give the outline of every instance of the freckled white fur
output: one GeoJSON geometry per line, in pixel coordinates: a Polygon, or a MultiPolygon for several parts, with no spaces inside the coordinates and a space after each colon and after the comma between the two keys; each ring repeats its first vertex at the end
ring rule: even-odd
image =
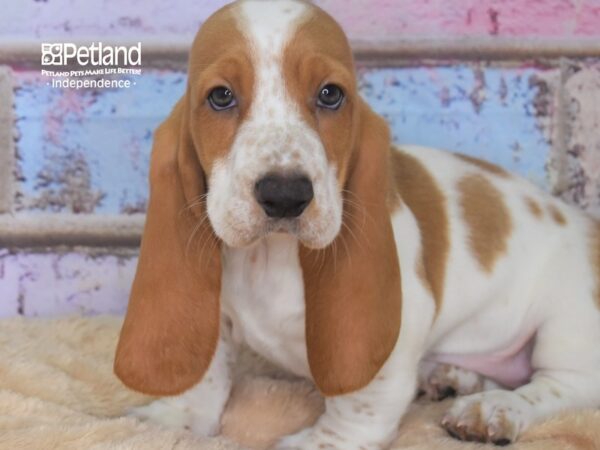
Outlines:
{"type": "Polygon", "coordinates": [[[227,334],[227,327],[224,323],[221,327],[221,335],[215,356],[201,382],[181,396],[166,397],[144,406],[131,408],[127,414],[143,420],[149,420],[171,428],[182,428],[187,429],[200,436],[213,436],[219,433],[221,415],[229,396],[232,385],[231,366],[234,360],[234,356],[230,338],[227,334]]]}
{"type": "MultiPolygon", "coordinates": [[[[362,390],[326,399],[326,411],[314,426],[281,440],[277,449],[380,449],[394,438],[398,423],[415,393],[420,360],[454,362],[468,369],[481,368],[507,356],[507,351],[536,333],[531,363],[535,373],[531,381],[513,391],[493,389],[458,399],[443,421],[451,431],[465,425],[473,434],[484,428],[482,439],[515,438],[527,425],[564,409],[600,406],[600,313],[594,299],[595,281],[590,255],[591,221],[582,213],[555,200],[518,177],[501,178],[438,150],[410,146],[403,149],[419,160],[432,175],[446,197],[451,242],[446,271],[442,306],[436,315],[435,301],[415,271],[421,254],[421,234],[414,216],[405,204],[391,216],[401,270],[403,298],[401,331],[396,347],[376,377],[362,390]],[[457,184],[464,175],[477,173],[485,177],[501,192],[514,224],[506,253],[499,258],[490,274],[482,270],[469,245],[469,231],[462,214],[457,184]],[[538,202],[545,212],[541,220],[532,215],[524,200],[525,194],[538,202]],[[546,210],[552,203],[568,218],[566,226],[559,226],[546,210]],[[483,412],[475,423],[468,412],[475,406],[483,412]]],[[[298,257],[298,238],[317,247],[332,241],[341,224],[341,203],[334,169],[329,166],[319,137],[302,122],[296,106],[285,92],[280,65],[281,51],[307,6],[288,0],[274,2],[247,0],[241,4],[240,22],[252,46],[256,75],[256,94],[248,120],[241,126],[228,157],[216,163],[209,180],[208,213],[216,233],[226,242],[223,249],[222,312],[231,324],[232,341],[247,343],[253,350],[293,373],[310,378],[305,340],[303,279],[298,257]],[[268,229],[252,194],[254,183],[270,170],[303,170],[314,182],[315,196],[311,212],[296,235],[272,233],[259,239],[268,229]]],[[[187,415],[210,410],[212,415],[197,429],[214,431],[231,383],[222,344],[208,374],[200,384],[180,397],[158,401],[137,414],[164,420],[173,419],[181,425],[196,421],[187,415]],[[217,387],[208,384],[209,378],[223,383],[217,387]],[[206,395],[211,405],[197,399],[206,395]]]]}
{"type": "Polygon", "coordinates": [[[342,202],[338,187],[336,168],[328,162],[324,148],[316,132],[303,121],[296,103],[292,100],[287,92],[282,66],[285,46],[297,26],[309,11],[304,3],[291,0],[268,1],[258,0],[247,0],[239,4],[238,25],[250,43],[252,51],[251,56],[255,75],[254,92],[249,116],[239,128],[230,151],[226,157],[217,162],[210,175],[207,203],[208,216],[218,236],[231,247],[240,247],[248,244],[270,231],[266,216],[254,199],[254,185],[264,176],[271,172],[282,174],[291,173],[300,173],[308,176],[313,183],[314,199],[298,221],[296,229],[291,230],[305,245],[315,248],[325,247],[335,238],[341,225],[342,202]]]}
{"type": "MultiPolygon", "coordinates": [[[[501,361],[510,354],[509,350],[535,332],[536,338],[531,359],[534,374],[531,381],[512,391],[496,389],[470,395],[457,400],[444,420],[445,426],[455,432],[464,425],[472,435],[483,429],[486,434],[478,438],[492,440],[503,438],[514,440],[522,430],[534,422],[562,410],[600,406],[600,349],[596,344],[600,338],[600,312],[594,298],[596,278],[591,258],[591,220],[575,208],[565,205],[518,177],[503,178],[487,173],[444,152],[415,146],[402,148],[419,159],[436,180],[447,199],[451,233],[451,245],[444,288],[445,292],[442,309],[428,332],[424,356],[433,361],[439,358],[446,363],[455,363],[469,369],[485,368],[494,361],[501,361]],[[475,173],[483,175],[500,191],[510,213],[513,226],[506,253],[500,257],[490,274],[483,271],[474,257],[469,244],[468,228],[463,220],[457,184],[463,176],[475,173]],[[534,199],[544,211],[542,218],[536,218],[528,209],[524,196],[534,199]],[[548,211],[549,205],[555,205],[568,220],[564,227],[556,223],[548,211]],[[482,408],[479,421],[473,421],[472,407],[482,408]]],[[[398,252],[404,252],[404,241],[397,236],[398,252]]],[[[404,300],[411,301],[409,292],[405,291],[404,300]]],[[[409,276],[402,267],[403,281],[409,276]]]]}
{"type": "Polygon", "coordinates": [[[287,234],[272,234],[252,246],[242,249],[235,249],[227,247],[223,248],[222,313],[231,320],[233,340],[237,343],[245,343],[254,349],[262,349],[262,355],[274,363],[299,376],[310,377],[305,344],[304,315],[304,289],[298,253],[298,240],[287,234]]]}
{"type": "Polygon", "coordinates": [[[443,399],[446,395],[452,395],[446,389],[451,388],[456,395],[464,395],[476,393],[486,390],[497,389],[500,387],[497,383],[477,373],[461,367],[427,360],[421,360],[418,374],[419,390],[426,399],[435,401],[443,399]]]}
{"type": "MultiPolygon", "coordinates": [[[[451,244],[444,288],[445,294],[441,309],[435,317],[434,299],[416,274],[417,259],[421,251],[419,227],[406,204],[393,215],[392,220],[402,275],[403,301],[401,334],[394,350],[376,378],[360,391],[326,399],[326,412],[314,426],[282,440],[277,448],[314,448],[328,444],[340,449],[379,448],[393,440],[398,422],[415,393],[419,361],[425,358],[432,362],[440,354],[470,366],[485,356],[500,354],[532,331],[538,332],[531,363],[536,372],[531,382],[512,391],[499,389],[487,380],[483,392],[459,398],[443,420],[449,430],[465,424],[471,430],[487,430],[482,439],[513,438],[532,423],[564,409],[600,406],[600,313],[593,297],[595,285],[588,239],[592,222],[577,210],[561,203],[517,177],[501,178],[487,173],[444,152],[418,147],[403,147],[428,169],[446,196],[451,232],[451,244]],[[512,217],[513,229],[506,253],[499,258],[491,274],[484,272],[478,264],[468,244],[468,230],[462,216],[457,184],[463,176],[475,173],[485,176],[502,194],[512,217]],[[546,209],[552,203],[567,217],[567,225],[561,228],[546,211],[541,219],[534,217],[523,202],[526,194],[546,209]],[[481,409],[483,423],[474,422],[470,413],[474,406],[481,409]]],[[[304,338],[304,309],[302,275],[298,259],[296,238],[283,234],[273,234],[245,249],[225,248],[222,298],[223,312],[231,321],[234,340],[246,343],[260,354],[295,374],[310,378],[304,338]]],[[[184,394],[179,401],[193,409],[195,394],[184,394]]]]}

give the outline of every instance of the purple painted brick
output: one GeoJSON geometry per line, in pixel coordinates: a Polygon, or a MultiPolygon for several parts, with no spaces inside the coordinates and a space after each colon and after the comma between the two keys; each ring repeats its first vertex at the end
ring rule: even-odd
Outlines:
{"type": "Polygon", "coordinates": [[[52,316],[68,314],[119,314],[125,311],[130,288],[135,270],[137,258],[133,251],[124,252],[120,255],[92,255],[84,252],[48,253],[8,252],[3,250],[0,254],[0,292],[2,296],[0,315],[5,317],[20,314],[27,316],[52,316]]]}
{"type": "Polygon", "coordinates": [[[0,317],[10,317],[22,312],[21,304],[22,304],[19,292],[19,284],[22,274],[19,267],[10,256],[6,250],[0,250],[0,317]]]}

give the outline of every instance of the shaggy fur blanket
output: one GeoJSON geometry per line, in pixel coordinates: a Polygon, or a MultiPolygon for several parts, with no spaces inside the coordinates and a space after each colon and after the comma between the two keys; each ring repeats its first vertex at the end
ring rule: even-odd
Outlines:
{"type": "MultiPolygon", "coordinates": [[[[0,449],[199,449],[216,450],[248,448],[265,449],[281,435],[295,431],[312,423],[322,411],[323,403],[318,393],[305,381],[287,378],[249,353],[244,353],[238,364],[235,387],[222,419],[222,435],[212,438],[198,438],[183,430],[171,430],[124,416],[127,408],[147,403],[153,399],[125,389],[112,373],[112,360],[121,321],[110,317],[90,318],[38,319],[17,318],[0,321],[0,449]]],[[[600,411],[589,410],[557,416],[528,430],[512,448],[522,450],[600,449],[600,411]]],[[[439,403],[414,403],[403,420],[393,449],[444,449],[453,450],[484,449],[486,445],[459,442],[450,438],[437,424],[448,405],[447,401],[439,403]]]]}

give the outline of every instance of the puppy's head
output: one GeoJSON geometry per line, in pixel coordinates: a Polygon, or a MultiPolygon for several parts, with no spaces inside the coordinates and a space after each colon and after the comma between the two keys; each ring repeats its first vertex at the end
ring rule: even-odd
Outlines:
{"type": "Polygon", "coordinates": [[[365,386],[383,365],[396,342],[400,321],[400,288],[399,271],[388,207],[389,181],[389,132],[384,122],[357,96],[351,51],[340,27],[320,9],[298,0],[243,0],[220,10],[205,22],[194,42],[190,55],[187,91],[155,135],[150,174],[150,199],[137,270],[115,360],[115,372],[126,385],[143,392],[162,395],[179,393],[196,383],[207,369],[214,354],[219,334],[221,266],[220,244],[242,248],[272,232],[286,232],[298,237],[306,306],[306,339],[310,368],[317,385],[325,394],[340,394],[365,386]]]}
{"type": "Polygon", "coordinates": [[[195,39],[190,56],[189,84],[190,130],[197,153],[206,174],[208,217],[217,236],[230,246],[238,247],[247,245],[271,232],[291,232],[308,248],[322,248],[331,243],[339,232],[342,221],[342,193],[356,128],[358,100],[351,52],[344,34],[336,22],[320,9],[307,3],[291,0],[276,1],[246,0],[219,11],[206,22],[195,39]]]}

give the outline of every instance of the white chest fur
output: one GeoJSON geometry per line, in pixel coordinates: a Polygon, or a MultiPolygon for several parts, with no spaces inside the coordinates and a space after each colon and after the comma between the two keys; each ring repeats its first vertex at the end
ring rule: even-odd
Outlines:
{"type": "Polygon", "coordinates": [[[303,277],[298,255],[298,244],[295,238],[285,234],[272,234],[247,248],[235,249],[227,247],[223,249],[223,270],[221,299],[223,314],[231,320],[234,341],[245,343],[263,357],[289,371],[301,376],[310,377],[305,342],[305,313],[303,277]]]}

